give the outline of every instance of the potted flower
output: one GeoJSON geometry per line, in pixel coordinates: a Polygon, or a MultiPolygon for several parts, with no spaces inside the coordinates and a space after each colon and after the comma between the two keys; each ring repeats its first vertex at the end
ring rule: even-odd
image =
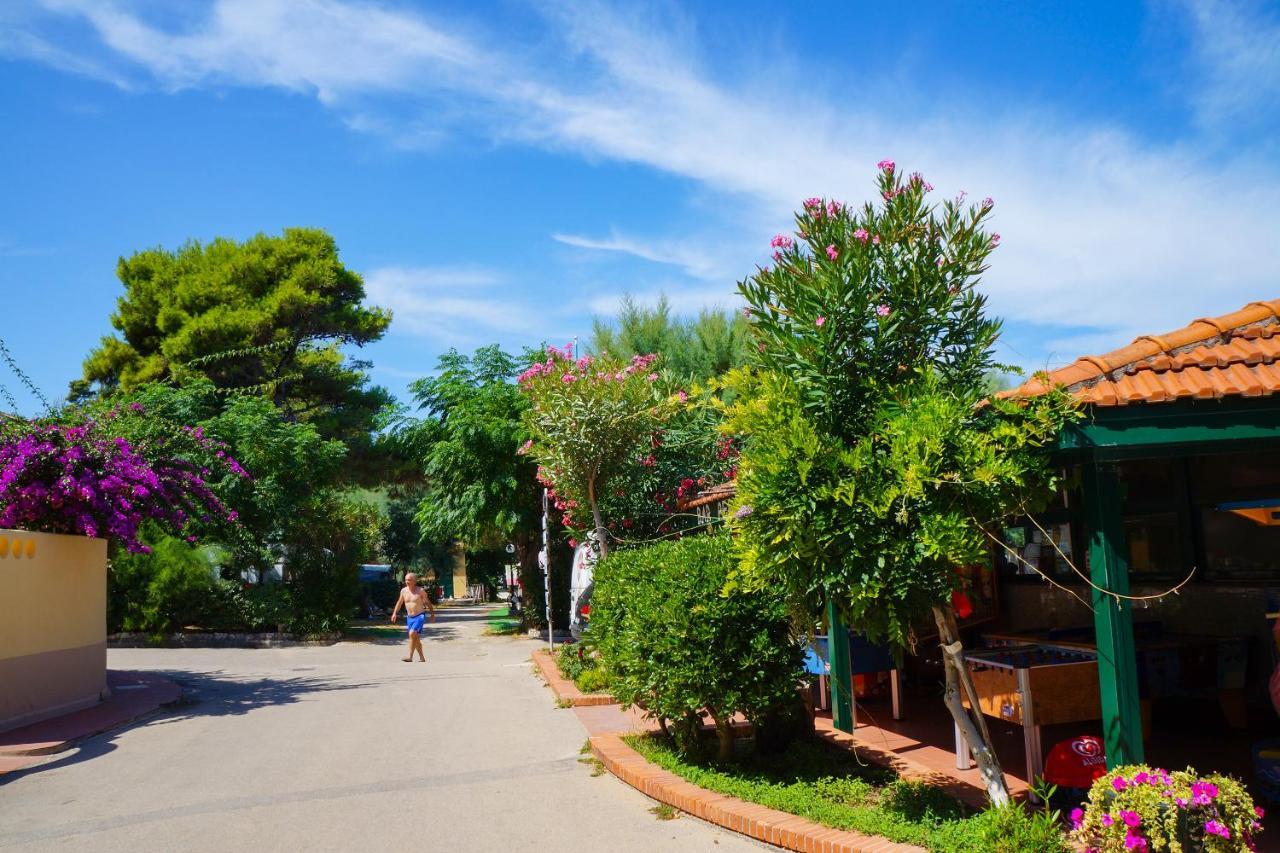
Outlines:
{"type": "Polygon", "coordinates": [[[1255,840],[1262,829],[1263,810],[1256,806],[1241,782],[1218,773],[1202,776],[1192,769],[1172,772],[1140,765],[1119,767],[1094,782],[1084,807],[1072,811],[1073,838],[1091,852],[1168,850],[1177,853],[1196,851],[1243,851],[1256,849],[1255,840]]]}

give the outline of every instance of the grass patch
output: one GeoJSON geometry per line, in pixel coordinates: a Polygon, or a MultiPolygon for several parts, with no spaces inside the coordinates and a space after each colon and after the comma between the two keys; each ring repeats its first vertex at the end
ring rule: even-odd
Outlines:
{"type": "Polygon", "coordinates": [[[514,636],[521,634],[521,622],[519,618],[510,616],[507,608],[494,608],[486,614],[487,627],[484,634],[490,636],[514,636]]]}
{"type": "Polygon", "coordinates": [[[648,810],[659,820],[667,821],[675,819],[678,815],[678,811],[670,805],[665,803],[661,803],[648,810]]]}
{"type": "Polygon", "coordinates": [[[798,741],[780,756],[751,755],[728,767],[695,762],[677,755],[666,741],[655,735],[635,735],[624,739],[650,761],[703,788],[805,818],[831,828],[854,831],[950,853],[1053,853],[1067,850],[1056,817],[1018,807],[974,813],[939,789],[925,784],[900,780],[891,771],[859,763],[853,754],[810,740],[798,741]]]}

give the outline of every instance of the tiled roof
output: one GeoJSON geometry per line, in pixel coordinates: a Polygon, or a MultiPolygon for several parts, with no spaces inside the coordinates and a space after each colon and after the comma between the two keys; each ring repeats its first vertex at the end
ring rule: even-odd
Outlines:
{"type": "Polygon", "coordinates": [[[684,511],[706,505],[713,504],[729,500],[736,494],[736,484],[732,481],[709,487],[699,492],[696,496],[685,501],[678,502],[678,510],[684,511]]]}
{"type": "Polygon", "coordinates": [[[1251,303],[1238,311],[1215,318],[1203,318],[1168,334],[1141,336],[1128,346],[1105,355],[1081,357],[1068,366],[1040,375],[1002,396],[1020,397],[1043,394],[1051,387],[1062,385],[1082,403],[1098,406],[1121,406],[1137,403],[1156,403],[1187,399],[1211,399],[1268,396],[1280,390],[1280,299],[1251,303]]]}

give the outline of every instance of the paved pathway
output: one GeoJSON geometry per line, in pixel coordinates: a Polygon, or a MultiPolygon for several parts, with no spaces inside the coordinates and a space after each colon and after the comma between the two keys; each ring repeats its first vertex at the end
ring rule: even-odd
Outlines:
{"type": "Polygon", "coordinates": [[[484,608],[444,609],[427,642],[428,663],[405,664],[390,638],[320,647],[261,650],[111,650],[110,667],[155,671],[182,683],[193,701],[126,730],[95,738],[34,768],[0,777],[0,850],[187,851],[573,851],[761,851],[760,845],[689,818],[660,822],[649,811],[651,801],[609,776],[591,778],[589,766],[578,762],[585,731],[571,710],[559,709],[527,665],[531,640],[484,636],[484,608]]]}

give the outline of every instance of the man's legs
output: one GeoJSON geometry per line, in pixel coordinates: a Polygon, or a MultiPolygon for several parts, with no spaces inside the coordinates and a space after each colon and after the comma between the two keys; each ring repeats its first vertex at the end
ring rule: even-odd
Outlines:
{"type": "Polygon", "coordinates": [[[410,635],[410,659],[412,659],[414,651],[416,650],[420,660],[425,662],[425,657],[420,634],[415,632],[410,635]]]}
{"type": "Polygon", "coordinates": [[[402,660],[406,662],[412,662],[414,650],[418,635],[411,631],[408,635],[408,656],[402,660]]]}

